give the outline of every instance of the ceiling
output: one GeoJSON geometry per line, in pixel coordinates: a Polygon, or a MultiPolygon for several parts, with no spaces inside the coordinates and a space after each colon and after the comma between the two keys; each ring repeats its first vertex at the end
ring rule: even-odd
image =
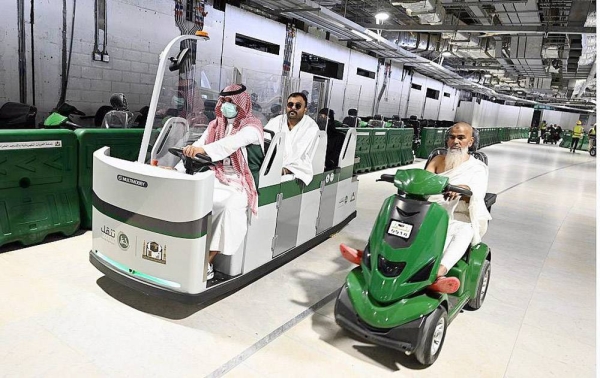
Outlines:
{"type": "Polygon", "coordinates": [[[327,32],[329,38],[376,57],[401,63],[427,76],[441,81],[455,88],[481,94],[497,100],[513,101],[517,103],[542,104],[566,109],[595,111],[596,93],[596,0],[384,0],[376,1],[354,0],[282,0],[247,0],[239,4],[245,9],[279,20],[296,20],[296,24],[305,28],[314,27],[327,32]],[[389,19],[378,23],[373,15],[380,12],[388,13],[389,19]]]}

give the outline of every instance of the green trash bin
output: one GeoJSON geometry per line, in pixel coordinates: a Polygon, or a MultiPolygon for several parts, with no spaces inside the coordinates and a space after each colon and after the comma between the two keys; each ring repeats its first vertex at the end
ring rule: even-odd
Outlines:
{"type": "Polygon", "coordinates": [[[73,234],[80,226],[80,213],[77,189],[77,139],[71,130],[58,130],[42,129],[40,130],[0,130],[0,173],[0,212],[0,245],[18,241],[25,245],[42,242],[48,234],[59,233],[67,236],[73,234]]]}

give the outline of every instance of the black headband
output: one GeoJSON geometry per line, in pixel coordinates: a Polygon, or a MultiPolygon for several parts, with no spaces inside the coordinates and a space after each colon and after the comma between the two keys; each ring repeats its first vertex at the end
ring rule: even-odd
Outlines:
{"type": "Polygon", "coordinates": [[[242,85],[244,84],[238,84],[242,87],[240,89],[233,91],[232,91],[227,92],[223,90],[218,94],[223,97],[235,95],[242,93],[246,90],[246,86],[242,85]]]}

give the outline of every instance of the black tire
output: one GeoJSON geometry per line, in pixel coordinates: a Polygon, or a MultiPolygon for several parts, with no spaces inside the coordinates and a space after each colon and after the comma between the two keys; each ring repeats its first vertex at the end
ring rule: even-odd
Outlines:
{"type": "Polygon", "coordinates": [[[591,150],[590,148],[589,154],[592,156],[596,156],[596,150],[597,149],[593,148],[591,150]]]}
{"type": "Polygon", "coordinates": [[[491,274],[491,266],[489,261],[485,260],[483,263],[478,283],[477,289],[476,296],[467,303],[466,307],[471,310],[478,310],[482,305],[484,301],[488,291],[491,274]]]}
{"type": "Polygon", "coordinates": [[[416,360],[421,364],[425,366],[430,366],[436,361],[442,349],[448,324],[448,318],[446,309],[444,307],[440,306],[432,313],[426,319],[423,330],[423,336],[413,354],[416,360]]]}

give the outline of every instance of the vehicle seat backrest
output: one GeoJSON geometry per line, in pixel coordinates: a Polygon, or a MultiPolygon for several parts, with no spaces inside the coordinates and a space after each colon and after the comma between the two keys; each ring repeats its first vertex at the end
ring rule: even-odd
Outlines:
{"type": "Polygon", "coordinates": [[[258,190],[259,186],[260,169],[263,163],[265,156],[262,146],[253,144],[246,147],[247,158],[248,160],[248,165],[254,180],[256,190],[258,190]]]}
{"type": "Polygon", "coordinates": [[[354,116],[346,116],[341,123],[348,126],[349,127],[354,127],[354,128],[358,126],[358,118],[354,116]]]}
{"type": "Polygon", "coordinates": [[[102,123],[102,127],[107,128],[130,128],[134,121],[134,117],[133,112],[129,111],[117,110],[112,110],[107,113],[104,117],[102,123]]]}
{"type": "Polygon", "coordinates": [[[18,129],[35,128],[35,117],[37,113],[37,108],[29,105],[15,102],[7,102],[0,107],[0,128],[5,129],[20,128],[18,129]]]}
{"type": "Polygon", "coordinates": [[[325,161],[325,171],[331,170],[339,166],[339,159],[342,148],[344,143],[345,135],[342,131],[334,130],[327,133],[327,141],[325,161]]]}
{"type": "Polygon", "coordinates": [[[380,128],[384,127],[384,121],[373,119],[368,122],[368,127],[376,128],[380,128]]]}

